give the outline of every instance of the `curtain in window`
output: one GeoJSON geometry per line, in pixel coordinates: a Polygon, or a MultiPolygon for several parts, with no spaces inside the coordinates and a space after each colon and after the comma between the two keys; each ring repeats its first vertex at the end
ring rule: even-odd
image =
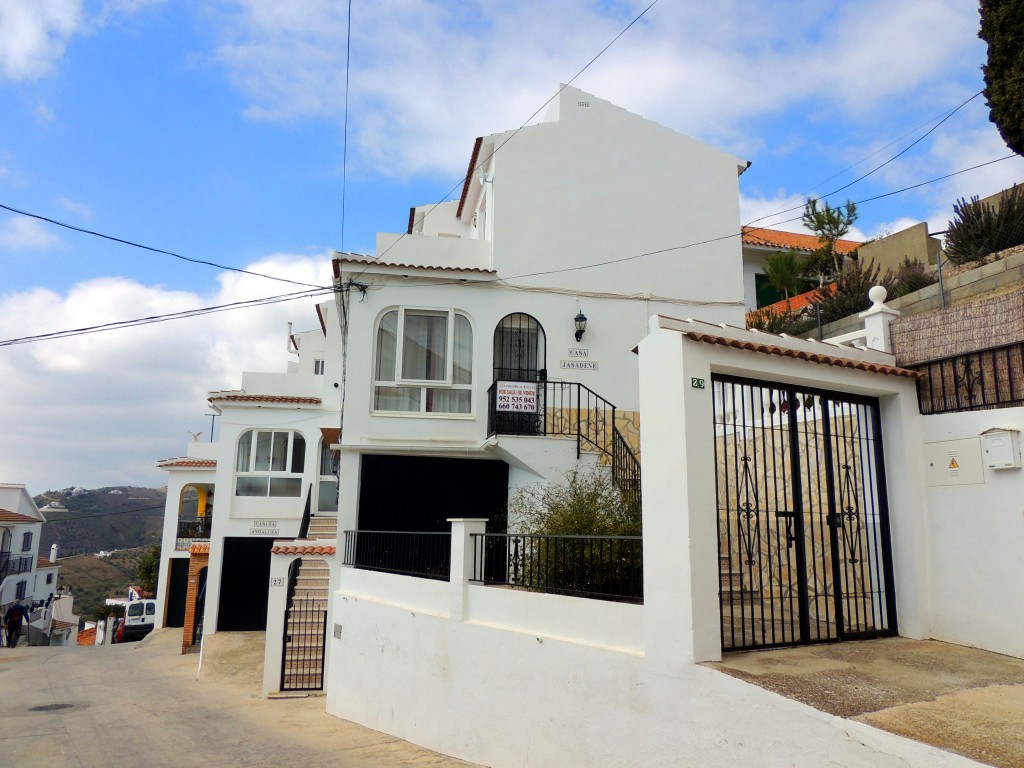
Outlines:
{"type": "Polygon", "coordinates": [[[240,472],[246,472],[250,471],[251,454],[252,446],[252,431],[250,430],[242,434],[239,440],[235,471],[240,472]]]}
{"type": "Polygon", "coordinates": [[[390,311],[383,316],[378,327],[376,371],[375,375],[376,381],[395,381],[395,364],[397,352],[397,341],[398,311],[390,311]]]}
{"type": "Polygon", "coordinates": [[[446,378],[447,314],[406,311],[404,319],[402,377],[408,380],[442,381],[446,378]]]}
{"type": "Polygon", "coordinates": [[[454,328],[453,378],[453,384],[472,384],[472,352],[473,342],[471,325],[468,319],[461,315],[455,315],[454,328]]]}

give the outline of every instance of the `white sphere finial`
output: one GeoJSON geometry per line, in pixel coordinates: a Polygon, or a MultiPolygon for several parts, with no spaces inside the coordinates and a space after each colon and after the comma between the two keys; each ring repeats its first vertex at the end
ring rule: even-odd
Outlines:
{"type": "Polygon", "coordinates": [[[887,289],[881,285],[876,285],[869,290],[868,295],[869,298],[872,302],[872,308],[880,308],[884,306],[884,303],[887,296],[887,289]]]}

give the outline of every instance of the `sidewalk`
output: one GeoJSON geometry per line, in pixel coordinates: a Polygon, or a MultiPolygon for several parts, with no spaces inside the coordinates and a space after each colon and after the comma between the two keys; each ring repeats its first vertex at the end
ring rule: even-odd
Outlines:
{"type": "Polygon", "coordinates": [[[197,680],[198,654],[180,655],[181,629],[159,631],[141,643],[89,648],[22,647],[0,651],[0,766],[46,766],[50,768],[122,768],[181,766],[351,768],[474,768],[470,764],[433,753],[395,738],[325,714],[323,697],[263,699],[252,675],[228,671],[214,664],[197,680]]]}

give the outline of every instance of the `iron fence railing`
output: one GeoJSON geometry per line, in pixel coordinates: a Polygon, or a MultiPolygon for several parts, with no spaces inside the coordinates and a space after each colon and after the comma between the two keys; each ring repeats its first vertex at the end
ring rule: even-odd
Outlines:
{"type": "Polygon", "coordinates": [[[624,602],[643,602],[643,573],[642,536],[563,536],[536,534],[473,534],[473,581],[490,585],[500,585],[534,591],[624,602]]]}
{"type": "Polygon", "coordinates": [[[913,365],[905,367],[926,374],[918,383],[919,410],[923,414],[930,414],[1024,406],[1024,342],[1011,344],[913,365]]]}
{"type": "Polygon", "coordinates": [[[302,561],[296,558],[290,565],[288,575],[287,607],[284,621],[280,691],[322,690],[326,639],[326,610],[324,601],[316,598],[296,595],[296,588],[302,561]]]}
{"type": "Polygon", "coordinates": [[[9,576],[28,572],[32,571],[33,559],[31,555],[12,555],[8,552],[2,552],[0,555],[0,581],[9,576]]]}
{"type": "Polygon", "coordinates": [[[372,570],[438,580],[448,580],[450,576],[451,536],[450,532],[406,532],[351,530],[344,532],[344,565],[367,570],[372,570]]]}
{"type": "Polygon", "coordinates": [[[537,382],[537,400],[536,411],[498,411],[497,406],[497,381],[488,390],[488,435],[526,435],[576,437],[578,458],[585,449],[594,449],[602,453],[610,463],[613,477],[627,504],[639,511],[641,502],[641,478],[640,461],[616,424],[617,409],[614,405],[581,383],[551,380],[537,382]]]}
{"type": "Polygon", "coordinates": [[[196,520],[178,522],[176,541],[176,550],[188,550],[193,540],[208,540],[211,535],[212,518],[207,516],[196,520]]]}

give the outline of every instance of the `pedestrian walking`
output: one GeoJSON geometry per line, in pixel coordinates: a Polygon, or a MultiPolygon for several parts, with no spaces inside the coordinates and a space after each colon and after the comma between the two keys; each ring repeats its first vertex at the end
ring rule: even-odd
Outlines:
{"type": "Polygon", "coordinates": [[[8,609],[3,617],[6,630],[6,647],[13,649],[16,647],[20,639],[23,620],[27,622],[30,618],[27,608],[20,602],[16,601],[8,609]]]}

